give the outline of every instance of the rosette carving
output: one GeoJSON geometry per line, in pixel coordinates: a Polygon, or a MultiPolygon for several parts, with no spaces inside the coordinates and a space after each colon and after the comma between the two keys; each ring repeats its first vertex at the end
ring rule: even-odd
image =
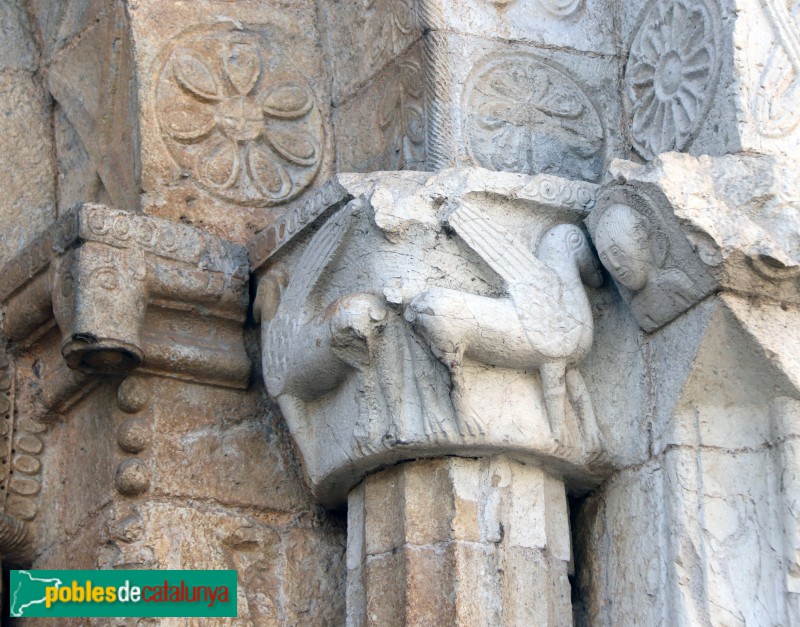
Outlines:
{"type": "Polygon", "coordinates": [[[157,114],[164,140],[177,163],[191,172],[201,185],[216,195],[238,204],[271,206],[291,200],[309,186],[319,169],[322,158],[323,131],[321,117],[314,95],[304,77],[260,35],[251,31],[226,29],[185,36],[177,42],[167,56],[160,75],[157,91],[157,114]]]}
{"type": "Polygon", "coordinates": [[[631,103],[633,147],[645,158],[650,159],[661,152],[682,151],[691,143],[708,111],[719,75],[718,30],[716,10],[702,1],[692,2],[685,0],[658,0],[649,5],[632,43],[625,75],[627,93],[631,103]]]}

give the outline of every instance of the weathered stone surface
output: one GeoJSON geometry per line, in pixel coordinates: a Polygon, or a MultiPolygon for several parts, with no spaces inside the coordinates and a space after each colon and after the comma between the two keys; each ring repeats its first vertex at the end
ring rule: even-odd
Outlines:
{"type": "Polygon", "coordinates": [[[334,157],[330,119],[330,87],[326,77],[314,2],[287,2],[276,0],[265,3],[187,4],[183,2],[137,2],[129,5],[136,55],[139,100],[142,113],[143,208],[146,213],[189,223],[242,244],[256,232],[270,225],[283,214],[282,205],[325,182],[333,171],[334,157]]]}
{"type": "Polygon", "coordinates": [[[440,69],[427,78],[430,93],[428,135],[428,164],[434,168],[475,165],[495,170],[519,172],[529,174],[545,173],[598,182],[612,156],[627,156],[622,135],[616,130],[622,104],[615,83],[617,67],[613,59],[601,56],[584,56],[570,50],[538,48],[522,44],[512,44],[443,32],[434,34],[426,40],[426,64],[440,69]]]}
{"type": "Polygon", "coordinates": [[[569,528],[564,484],[537,468],[499,457],[480,460],[452,459],[411,462],[374,474],[353,490],[348,501],[348,602],[348,625],[463,624],[479,621],[507,624],[571,624],[567,567],[570,561],[569,528]]]}
{"type": "Polygon", "coordinates": [[[21,251],[54,221],[56,214],[53,170],[52,139],[49,134],[49,116],[43,91],[34,81],[31,75],[15,72],[7,72],[0,68],[0,147],[0,187],[3,191],[0,210],[4,225],[3,244],[0,248],[0,264],[4,264],[21,251]]]}
{"type": "Polygon", "coordinates": [[[282,450],[282,436],[276,415],[267,409],[263,400],[256,394],[241,395],[237,392],[226,393],[201,386],[187,386],[164,381],[159,383],[156,391],[166,398],[178,393],[185,404],[183,411],[177,412],[170,404],[154,403],[151,410],[154,432],[160,435],[153,444],[153,467],[155,490],[177,497],[212,498],[229,506],[251,507],[269,511],[291,512],[302,506],[306,498],[286,450],[282,450]]]}
{"type": "Polygon", "coordinates": [[[339,178],[358,198],[331,216],[310,240],[287,256],[284,268],[298,267],[298,276],[286,280],[277,268],[263,278],[255,309],[261,312],[264,371],[269,392],[277,397],[302,456],[306,472],[318,497],[334,504],[372,468],[411,455],[472,454],[513,449],[520,455],[558,459],[577,468],[601,452],[600,430],[579,365],[591,348],[593,316],[585,287],[599,287],[599,267],[582,231],[573,225],[592,202],[594,186],[546,176],[533,177],[469,170],[428,178],[415,174],[339,178]]]}
{"type": "Polygon", "coordinates": [[[798,425],[800,421],[800,194],[795,173],[799,147],[800,9],[794,0],[366,0],[63,0],[10,0],[0,6],[0,319],[0,552],[4,568],[235,568],[239,578],[237,619],[75,620],[70,625],[569,625],[790,625],[800,622],[798,425]],[[612,279],[600,286],[594,251],[612,279]],[[347,517],[318,507],[348,502],[347,517]]]}
{"type": "Polygon", "coordinates": [[[419,0],[419,11],[427,27],[431,29],[451,30],[470,35],[537,44],[543,48],[552,47],[562,47],[590,53],[611,55],[619,53],[619,41],[609,35],[613,28],[614,12],[589,0],[464,0],[419,0]]]}
{"type": "Polygon", "coordinates": [[[0,33],[0,68],[6,71],[11,70],[33,72],[37,69],[38,54],[27,12],[27,8],[24,2],[16,0],[3,3],[0,9],[0,21],[2,25],[0,33]]]}
{"type": "Polygon", "coordinates": [[[342,624],[345,616],[344,599],[345,565],[343,537],[341,533],[311,529],[296,528],[289,531],[286,538],[286,569],[283,575],[285,591],[286,624],[342,624]]]}
{"type": "Polygon", "coordinates": [[[380,71],[387,63],[397,58],[422,35],[415,2],[407,0],[351,0],[337,1],[326,0],[320,4],[321,15],[326,41],[326,52],[334,83],[334,99],[337,104],[354,93],[358,87],[380,71]]]}
{"type": "Polygon", "coordinates": [[[426,95],[421,43],[417,43],[402,55],[395,59],[379,73],[355,96],[336,107],[333,120],[336,138],[337,158],[337,170],[347,172],[363,172],[400,169],[425,170],[427,127],[426,95]]]}
{"type": "Polygon", "coordinates": [[[667,323],[713,292],[725,289],[791,302],[799,302],[800,242],[797,236],[800,195],[792,178],[783,175],[789,165],[778,158],[753,156],[695,157],[670,153],[659,157],[646,167],[629,162],[617,161],[610,167],[617,180],[598,193],[598,205],[587,221],[601,259],[644,330],[651,331],[667,323]]]}
{"type": "MultiPolygon", "coordinates": [[[[240,321],[244,320],[247,294],[247,256],[244,248],[208,235],[191,227],[91,204],[67,213],[4,268],[8,271],[0,280],[0,298],[7,306],[3,332],[16,341],[45,327],[54,316],[62,335],[60,351],[70,369],[87,373],[126,374],[139,366],[143,371],[180,373],[184,378],[245,387],[251,366],[244,349],[240,321]],[[202,340],[214,324],[219,324],[211,342],[202,340]],[[175,305],[176,301],[195,300],[195,306],[175,305]]],[[[61,385],[69,389],[72,374],[61,385]]]]}
{"type": "MultiPolygon", "coordinates": [[[[88,158],[88,167],[79,179],[72,173],[63,175],[78,187],[76,200],[84,202],[105,201],[120,209],[135,210],[139,208],[140,178],[140,146],[134,51],[125,3],[118,0],[69,0],[64,8],[47,8],[41,10],[40,27],[46,40],[47,88],[60,107],[59,129],[63,134],[75,130],[69,142],[59,141],[59,147],[66,152],[59,155],[61,164],[65,166],[83,150],[88,158]],[[95,176],[102,183],[102,192],[95,184],[95,176]],[[104,85],[105,89],[97,89],[96,85],[104,85]]],[[[72,194],[65,194],[62,200],[72,200],[72,194]]]]}

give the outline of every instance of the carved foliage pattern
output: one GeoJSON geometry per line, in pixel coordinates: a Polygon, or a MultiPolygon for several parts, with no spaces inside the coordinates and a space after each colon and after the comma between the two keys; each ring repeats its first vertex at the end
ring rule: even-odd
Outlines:
{"type": "Polygon", "coordinates": [[[795,2],[789,9],[784,0],[766,0],[763,4],[776,32],[777,37],[771,49],[760,78],[759,86],[753,100],[753,110],[757,128],[762,135],[769,137],[782,137],[794,131],[800,121],[800,3],[795,2]]]}
{"type": "Polygon", "coordinates": [[[695,136],[709,108],[719,73],[718,24],[715,8],[700,0],[655,0],[645,9],[641,24],[633,39],[625,75],[626,87],[632,110],[632,132],[634,148],[647,160],[660,153],[674,150],[683,151],[695,136]]]}
{"type": "Polygon", "coordinates": [[[229,29],[202,32],[184,37],[176,43],[161,70],[157,93],[157,114],[165,142],[178,163],[191,171],[203,186],[222,198],[236,203],[266,206],[278,204],[297,196],[312,182],[321,164],[323,134],[321,116],[314,96],[307,82],[283,55],[264,37],[249,31],[229,29]]]}
{"type": "Polygon", "coordinates": [[[492,57],[479,63],[473,71],[466,92],[466,107],[465,133],[470,153],[479,165],[495,170],[521,172],[531,174],[550,171],[561,172],[566,165],[574,174],[588,180],[596,180],[601,175],[603,163],[604,129],[595,107],[579,86],[563,72],[536,56],[525,53],[511,53],[492,57]]]}
{"type": "Polygon", "coordinates": [[[399,65],[399,79],[392,86],[384,97],[377,113],[378,124],[383,134],[388,158],[386,169],[403,169],[406,165],[407,155],[424,144],[425,136],[424,93],[420,65],[413,61],[407,61],[399,65]]]}
{"type": "Polygon", "coordinates": [[[404,48],[404,42],[412,40],[414,31],[417,27],[417,22],[414,0],[362,0],[365,12],[364,33],[370,67],[377,69],[381,63],[404,48]]]}

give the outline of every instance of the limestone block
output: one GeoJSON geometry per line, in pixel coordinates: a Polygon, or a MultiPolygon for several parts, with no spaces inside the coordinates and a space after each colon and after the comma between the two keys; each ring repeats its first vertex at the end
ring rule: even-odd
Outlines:
{"type": "Polygon", "coordinates": [[[675,569],[668,575],[668,585],[673,589],[671,615],[684,622],[719,624],[727,622],[746,623],[783,623],[784,595],[774,583],[782,578],[781,556],[772,549],[781,545],[781,533],[776,521],[775,508],[778,503],[769,471],[769,453],[765,451],[731,454],[725,451],[697,451],[675,450],[667,453],[666,486],[671,495],[667,497],[670,553],[675,569]]]}
{"type": "Polygon", "coordinates": [[[333,80],[333,98],[337,105],[354,94],[360,86],[376,74],[388,63],[394,60],[410,47],[422,34],[415,0],[324,0],[320,5],[320,16],[325,36],[325,53],[333,80]]]}
{"type": "Polygon", "coordinates": [[[587,222],[603,262],[644,330],[653,332],[713,292],[724,289],[795,303],[799,301],[800,243],[798,239],[798,194],[792,177],[786,176],[788,164],[776,158],[738,155],[698,158],[669,152],[644,167],[617,160],[610,169],[618,181],[606,186],[598,197],[598,205],[587,222]]]}
{"type": "Polygon", "coordinates": [[[664,524],[664,492],[661,460],[654,460],[641,467],[620,472],[600,490],[581,503],[574,515],[574,527],[576,587],[575,619],[576,625],[613,624],[658,624],[667,613],[669,594],[664,587],[666,567],[663,556],[665,551],[664,524]]]}
{"type": "Polygon", "coordinates": [[[650,392],[653,405],[653,446],[656,453],[675,445],[706,446],[730,450],[742,450],[765,445],[773,440],[769,407],[776,396],[797,394],[797,383],[782,358],[789,358],[796,349],[798,337],[784,325],[794,325],[797,312],[793,309],[776,316],[776,308],[753,306],[743,300],[727,296],[699,307],[664,329],[650,343],[653,373],[671,373],[670,377],[656,374],[650,392]],[[760,326],[772,317],[780,335],[775,340],[766,340],[767,333],[760,326]],[[756,310],[746,317],[742,313],[752,307],[756,310]]]}
{"type": "Polygon", "coordinates": [[[4,226],[3,240],[0,249],[0,264],[4,264],[20,252],[56,219],[55,196],[55,182],[53,176],[52,143],[50,132],[49,112],[45,104],[45,96],[30,75],[0,72],[0,108],[4,113],[0,118],[0,187],[3,191],[0,212],[4,226]]]}
{"type": "MultiPolygon", "coordinates": [[[[126,9],[123,2],[108,0],[74,0],[59,8],[46,8],[37,3],[37,12],[43,34],[47,67],[47,89],[57,102],[63,114],[58,123],[72,128],[88,157],[91,169],[80,182],[80,202],[107,200],[120,209],[135,210],[139,208],[140,177],[139,116],[137,105],[134,52],[126,9]],[[101,180],[104,194],[96,194],[94,174],[101,180]],[[96,85],[105,85],[106,89],[97,89],[96,85]]],[[[72,148],[61,144],[61,148],[72,148]]]]}
{"type": "Polygon", "coordinates": [[[81,35],[88,27],[104,19],[109,13],[113,13],[120,3],[115,0],[70,0],[60,3],[51,3],[46,0],[30,0],[30,10],[36,21],[41,38],[42,52],[45,62],[53,57],[76,37],[81,35]]]}
{"type": "Polygon", "coordinates": [[[599,54],[613,55],[619,53],[617,39],[608,35],[614,28],[615,12],[611,6],[584,0],[418,0],[418,10],[426,28],[433,30],[448,30],[481,37],[489,36],[512,41],[522,41],[546,47],[558,47],[599,54]]]}
{"type": "Polygon", "coordinates": [[[433,32],[425,40],[429,116],[428,133],[428,164],[433,169],[463,165],[476,165],[490,169],[530,174],[547,173],[568,178],[599,181],[611,156],[626,156],[624,141],[618,130],[621,103],[616,83],[617,61],[611,57],[585,55],[566,49],[540,48],[518,43],[505,43],[447,32],[433,32]]]}
{"type": "Polygon", "coordinates": [[[772,406],[772,415],[775,427],[775,437],[779,441],[778,450],[781,473],[780,493],[782,507],[778,508],[782,515],[783,552],[785,571],[785,587],[787,603],[787,616],[790,622],[796,621],[800,616],[800,542],[797,522],[798,518],[797,503],[800,474],[800,448],[797,441],[793,436],[797,434],[800,403],[795,399],[784,397],[776,400],[772,406]]]}
{"type": "Polygon", "coordinates": [[[231,507],[246,507],[269,511],[293,511],[306,505],[306,497],[286,449],[288,443],[278,436],[277,417],[269,411],[257,393],[248,394],[153,378],[149,380],[154,398],[181,397],[181,406],[154,401],[148,406],[150,429],[157,435],[153,444],[152,470],[154,486],[159,493],[202,499],[209,498],[231,507]]]}
{"type": "MultiPolygon", "coordinates": [[[[285,594],[285,624],[343,624],[345,613],[344,601],[345,597],[344,583],[345,579],[344,539],[339,530],[323,530],[296,528],[288,531],[286,538],[286,569],[283,574],[285,594]]],[[[258,593],[257,587],[253,592],[258,593]]]]}
{"type": "Polygon", "coordinates": [[[565,490],[562,482],[537,468],[501,456],[474,460],[456,458],[409,462],[372,475],[352,491],[348,500],[348,517],[356,525],[348,525],[348,598],[358,601],[348,608],[348,625],[461,624],[526,624],[572,625],[567,572],[571,556],[565,490]]]}
{"type": "Polygon", "coordinates": [[[591,201],[593,186],[547,176],[533,177],[468,170],[431,177],[420,173],[339,177],[358,197],[329,218],[313,235],[262,278],[255,305],[262,322],[263,367],[268,389],[278,400],[303,459],[305,470],[318,498],[335,503],[372,468],[408,456],[481,453],[499,449],[568,461],[574,472],[597,456],[603,445],[589,394],[578,366],[592,346],[592,312],[584,285],[599,286],[598,266],[581,231],[573,225],[591,201]]]}
{"type": "Polygon", "coordinates": [[[682,624],[790,624],[784,587],[782,522],[783,504],[774,476],[772,453],[767,449],[738,451],[703,448],[675,447],[643,467],[623,472],[584,505],[577,519],[576,568],[579,574],[578,595],[583,600],[577,614],[578,624],[654,624],[667,617],[668,622],[682,624]]]}
{"type": "Polygon", "coordinates": [[[644,462],[649,456],[649,425],[643,418],[648,411],[647,384],[648,369],[646,348],[643,334],[627,305],[608,281],[607,287],[592,294],[592,307],[595,331],[592,349],[586,356],[581,369],[594,407],[599,431],[606,450],[619,468],[644,462]]]}
{"type": "Polygon", "coordinates": [[[422,46],[420,42],[387,65],[368,85],[347,101],[337,106],[334,113],[337,157],[337,170],[341,172],[362,172],[400,169],[421,170],[425,167],[426,129],[426,108],[425,77],[422,64],[422,46]]]}
{"type": "Polygon", "coordinates": [[[228,3],[222,4],[149,1],[130,3],[131,26],[136,47],[136,63],[142,126],[143,209],[146,213],[189,223],[240,243],[281,216],[281,206],[327,180],[335,163],[330,120],[330,95],[316,23],[316,3],[273,1],[265,3],[228,3]]]}
{"type": "Polygon", "coordinates": [[[3,4],[0,8],[0,24],[2,24],[2,31],[0,31],[0,70],[15,70],[33,72],[37,69],[38,56],[33,35],[24,3],[17,1],[11,1],[3,4]]]}
{"type": "MultiPolygon", "coordinates": [[[[84,540],[80,541],[87,554],[79,556],[71,554],[84,568],[96,568],[97,550],[106,538],[98,538],[99,530],[87,530],[86,526],[113,498],[115,493],[114,478],[116,463],[114,438],[107,436],[109,429],[107,411],[113,404],[113,391],[106,388],[98,391],[74,409],[69,421],[62,421],[49,426],[37,422],[40,432],[36,436],[41,441],[41,451],[30,455],[40,462],[39,473],[25,475],[40,481],[44,489],[35,499],[27,498],[32,506],[32,527],[36,533],[37,547],[47,547],[70,541],[86,532],[84,540]],[[86,545],[97,542],[91,549],[86,545]]],[[[101,525],[107,523],[108,518],[104,515],[97,518],[101,525]]]]}

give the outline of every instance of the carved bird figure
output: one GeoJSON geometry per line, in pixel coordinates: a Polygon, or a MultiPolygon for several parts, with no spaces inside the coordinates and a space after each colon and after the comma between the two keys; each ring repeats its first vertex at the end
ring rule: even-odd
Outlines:
{"type": "Polygon", "coordinates": [[[564,431],[568,398],[573,404],[587,448],[595,451],[599,445],[599,434],[585,384],[577,367],[589,350],[593,340],[593,317],[583,282],[598,287],[602,281],[599,265],[583,232],[575,225],[561,224],[546,230],[534,254],[508,232],[485,218],[473,208],[462,202],[449,215],[447,222],[466,244],[476,252],[505,281],[507,298],[495,298],[476,295],[445,288],[433,288],[418,295],[407,304],[405,317],[428,342],[436,357],[449,368],[453,376],[453,398],[461,423],[458,428],[463,435],[475,435],[484,431],[483,423],[465,407],[458,407],[464,401],[461,368],[464,358],[490,365],[518,369],[539,368],[545,403],[554,440],[561,441],[564,431]]]}

